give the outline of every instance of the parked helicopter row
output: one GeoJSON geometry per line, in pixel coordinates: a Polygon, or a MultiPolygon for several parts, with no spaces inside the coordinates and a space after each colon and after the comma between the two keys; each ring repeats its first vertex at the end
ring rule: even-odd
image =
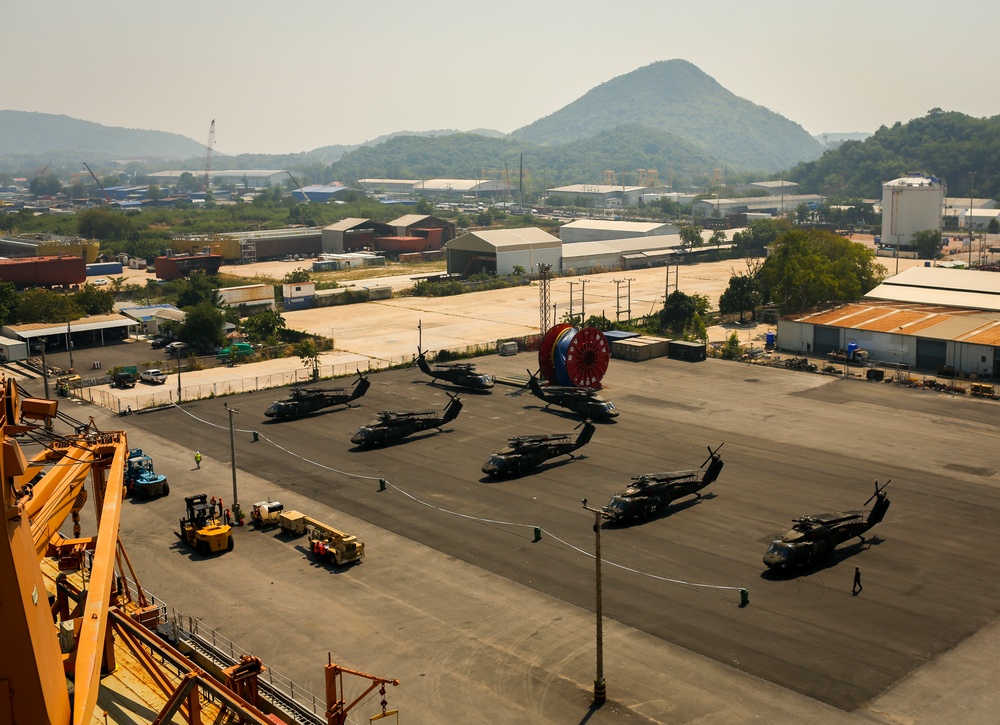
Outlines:
{"type": "MultiPolygon", "coordinates": [[[[590,442],[596,430],[592,420],[611,420],[619,415],[616,406],[591,389],[566,386],[543,386],[537,375],[529,370],[528,389],[548,407],[554,405],[565,408],[583,417],[576,436],[571,433],[516,436],[509,438],[507,446],[491,454],[480,469],[491,478],[522,475],[546,461],[561,456],[575,457],[574,453],[590,442]]],[[[793,529],[771,543],[762,561],[770,569],[787,569],[809,566],[831,554],[837,546],[855,537],[864,541],[864,534],[883,520],[890,503],[885,490],[888,482],[880,487],[877,483],[875,493],[864,505],[876,500],[872,509],[808,515],[793,520],[793,529]]],[[[600,509],[608,525],[639,522],[667,512],[672,503],[689,495],[702,499],[701,491],[716,481],[724,465],[718,448],[708,447],[709,455],[698,469],[638,474],[625,490],[614,494],[608,504],[600,509]]],[[[463,407],[461,399],[449,392],[450,401],[443,411],[381,411],[376,419],[359,428],[350,441],[361,448],[371,448],[395,442],[419,432],[436,429],[441,432],[443,427],[457,418],[463,407]]],[[[366,376],[359,372],[353,388],[295,388],[288,399],[274,402],[264,414],[283,421],[308,414],[330,406],[348,405],[365,395],[371,385],[366,376]]],[[[473,363],[428,365],[423,352],[418,352],[418,368],[434,380],[480,392],[490,392],[496,383],[488,376],[477,372],[473,363]]]]}

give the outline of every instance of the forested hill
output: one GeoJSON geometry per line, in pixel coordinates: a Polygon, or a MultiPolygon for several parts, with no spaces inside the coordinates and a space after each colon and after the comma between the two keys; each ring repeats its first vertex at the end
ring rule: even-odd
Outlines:
{"type": "Polygon", "coordinates": [[[183,159],[190,157],[204,156],[206,146],[182,135],[160,131],[110,127],[61,115],[0,109],[0,156],[29,155],[45,155],[60,161],[63,155],[72,156],[78,166],[80,157],[106,159],[139,158],[183,159]]]}
{"type": "Polygon", "coordinates": [[[969,196],[971,173],[975,173],[974,192],[977,197],[997,197],[1000,193],[1000,116],[989,118],[976,118],[957,112],[950,112],[934,109],[925,116],[890,128],[882,127],[873,135],[863,141],[848,141],[826,153],[819,160],[800,164],[787,173],[787,178],[800,183],[803,191],[845,197],[881,198],[881,184],[911,172],[923,172],[943,178],[948,185],[948,196],[969,196]]]}
{"type": "Polygon", "coordinates": [[[723,163],[740,170],[779,171],[800,162],[818,159],[824,149],[801,126],[763,107],[736,96],[691,63],[677,59],[654,63],[604,83],[558,111],[512,133],[515,138],[526,142],[548,145],[592,136],[626,122],[668,132],[702,148],[723,163]]]}
{"type": "MultiPolygon", "coordinates": [[[[359,148],[345,155],[327,170],[327,175],[334,179],[373,177],[392,178],[496,178],[496,171],[507,169],[512,186],[516,185],[521,155],[530,180],[525,187],[536,192],[554,186],[576,183],[598,183],[607,169],[634,173],[636,169],[657,169],[665,182],[672,170],[676,179],[699,180],[703,183],[719,161],[700,148],[666,132],[635,126],[624,126],[604,131],[593,137],[557,146],[539,146],[507,137],[487,137],[474,134],[459,134],[437,137],[396,137],[376,146],[359,148]]],[[[626,178],[624,183],[635,184],[636,178],[626,178]]]]}

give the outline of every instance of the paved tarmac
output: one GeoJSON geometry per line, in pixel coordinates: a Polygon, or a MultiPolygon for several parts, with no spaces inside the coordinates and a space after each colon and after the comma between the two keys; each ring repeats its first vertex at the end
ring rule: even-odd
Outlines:
{"type": "MultiPolygon", "coordinates": [[[[517,521],[535,522],[529,488],[557,513],[552,527],[581,550],[578,560],[545,536],[535,545],[528,532],[451,525],[425,506],[403,509],[393,488],[391,508],[381,512],[374,480],[353,481],[333,471],[365,462],[356,454],[325,445],[318,431],[348,429],[380,403],[374,392],[361,410],[327,413],[313,423],[263,427],[257,413],[275,392],[229,398],[242,408],[236,426],[259,430],[291,451],[328,467],[318,469],[289,454],[258,453],[244,432],[238,439],[242,502],[272,497],[362,537],[370,551],[361,567],[333,572],[313,565],[300,546],[269,534],[239,529],[235,553],[206,561],[180,547],[173,534],[183,495],[205,491],[225,496],[231,487],[225,414],[218,399],[187,405],[184,409],[222,428],[212,428],[178,411],[120,418],[79,403],[76,416],[131,430],[130,443],[149,450],[173,484],[170,498],[128,506],[122,535],[147,587],[171,603],[217,628],[318,694],[325,651],[346,666],[403,680],[387,697],[412,722],[651,722],[674,723],[788,722],[989,722],[1000,703],[994,668],[997,637],[993,524],[997,513],[996,454],[995,403],[715,361],[663,371],[678,363],[658,361],[637,365],[613,363],[608,394],[622,407],[659,411],[676,429],[665,433],[639,420],[600,427],[587,457],[511,486],[472,486],[526,506],[517,521]],[[726,440],[729,459],[715,497],[635,530],[645,544],[632,551],[644,565],[686,566],[685,556],[706,570],[688,580],[746,584],[734,571],[757,571],[765,544],[797,514],[861,505],[874,478],[894,477],[893,504],[875,547],[849,555],[864,560],[866,597],[852,601],[839,575],[852,561],[788,582],[751,579],[751,607],[740,609],[733,591],[708,594],[682,587],[659,588],[604,570],[623,590],[610,592],[604,632],[608,704],[590,710],[594,663],[593,587],[585,553],[594,541],[579,526],[578,480],[598,504],[632,475],[651,452],[670,452],[670,467],[694,467],[713,439],[726,440]],[[207,456],[201,472],[187,463],[195,446],[207,456]],[[841,385],[860,386],[866,396],[844,398],[841,385]],[[535,551],[561,550],[544,567],[535,551]],[[623,450],[636,458],[634,466],[617,460],[623,450]],[[844,501],[829,499],[846,482],[844,501]],[[541,565],[545,584],[529,577],[541,565]],[[757,506],[749,518],[736,505],[757,506]]],[[[413,356],[419,334],[427,350],[474,344],[537,331],[537,286],[469,295],[444,301],[404,299],[291,314],[290,326],[334,333],[338,351],[323,358],[348,365],[413,356]]],[[[398,481],[417,471],[441,470],[425,493],[431,504],[493,518],[490,504],[453,492],[452,453],[502,443],[511,404],[559,433],[575,424],[559,415],[532,410],[525,400],[497,398],[497,414],[465,412],[450,433],[398,447],[399,462],[361,472],[398,481]]],[[[679,269],[680,289],[714,295],[723,289],[733,262],[679,269]]],[[[302,368],[298,359],[185,373],[188,380],[217,385],[223,375],[246,377],[302,368]]],[[[632,309],[661,300],[664,269],[632,272],[632,309]]],[[[444,397],[426,385],[415,383],[380,404],[443,408],[444,397]]],[[[610,281],[621,273],[586,284],[587,315],[620,303],[610,281]]],[[[480,361],[491,372],[522,372],[532,360],[525,355],[480,361]]],[[[737,334],[761,342],[768,327],[749,325],[737,334]]],[[[552,289],[558,310],[568,309],[569,287],[552,289]]],[[[387,380],[419,380],[416,371],[376,375],[387,380]]],[[[731,329],[713,327],[711,339],[725,339],[731,329]]]]}
{"type": "MultiPolygon", "coordinates": [[[[246,432],[237,436],[241,500],[275,498],[362,537],[369,551],[362,566],[335,572],[313,565],[300,546],[271,534],[240,529],[234,554],[205,560],[183,549],[170,534],[183,495],[203,491],[226,497],[231,488],[225,413],[219,400],[190,404],[186,410],[107,420],[130,428],[130,443],[151,451],[173,484],[169,499],[131,504],[123,520],[123,536],[148,588],[188,613],[202,618],[317,693],[324,651],[348,666],[403,680],[387,699],[413,722],[988,722],[999,703],[994,673],[997,579],[990,540],[997,511],[998,451],[976,443],[996,435],[995,403],[719,361],[690,365],[663,360],[640,364],[613,363],[607,392],[625,411],[619,423],[600,426],[584,458],[517,481],[491,485],[477,482],[477,456],[512,432],[569,431],[574,421],[539,409],[514,390],[472,397],[451,430],[372,455],[345,450],[342,435],[383,407],[440,407],[445,397],[413,370],[379,374],[362,407],[279,425],[260,425],[267,394],[235,397],[241,430],[258,429],[267,439],[252,445],[246,432]],[[604,535],[605,558],[677,578],[750,586],[751,605],[740,610],[735,591],[712,592],[644,580],[606,566],[604,663],[610,701],[597,711],[588,709],[594,673],[592,535],[577,498],[599,501],[640,469],[700,464],[703,444],[724,438],[727,466],[710,497],[667,518],[604,535]],[[791,581],[758,578],[765,543],[796,514],[860,505],[874,478],[892,477],[893,505],[873,547],[850,552],[840,564],[791,581]],[[543,540],[535,544],[528,530],[456,521],[433,506],[486,518],[544,524],[543,540]],[[432,506],[422,506],[394,489],[379,494],[375,479],[348,479],[331,468],[386,478],[432,506]],[[860,561],[865,574],[865,594],[855,600],[849,596],[850,564],[860,561]],[[269,439],[327,469],[264,447],[269,439]],[[201,472],[187,462],[194,445],[207,455],[201,472]]],[[[520,372],[529,356],[479,360],[491,373],[520,372]]]]}

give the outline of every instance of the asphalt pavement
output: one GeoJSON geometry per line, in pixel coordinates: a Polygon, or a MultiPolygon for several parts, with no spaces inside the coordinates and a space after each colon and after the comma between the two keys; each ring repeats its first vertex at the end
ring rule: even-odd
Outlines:
{"type": "MultiPolygon", "coordinates": [[[[128,505],[121,532],[145,586],[170,603],[212,625],[312,691],[320,693],[326,652],[346,666],[402,680],[387,696],[411,722],[987,722],[1000,703],[991,661],[997,638],[998,580],[992,540],[1000,502],[996,484],[1000,452],[981,443],[996,436],[995,402],[715,360],[697,364],[658,360],[644,363],[613,362],[605,392],[623,411],[616,423],[601,425],[583,455],[511,481],[490,482],[478,470],[485,457],[516,433],[571,432],[577,420],[546,410],[523,391],[499,386],[491,395],[465,394],[462,416],[444,430],[380,451],[356,451],[347,442],[351,432],[381,409],[441,409],[448,398],[414,369],[379,373],[359,407],[272,425],[260,415],[274,392],[236,396],[237,457],[240,502],[274,498],[363,538],[369,555],[361,566],[336,571],[315,565],[300,544],[270,533],[239,529],[234,553],[206,560],[184,549],[172,534],[185,494],[204,492],[230,498],[228,417],[219,399],[186,404],[185,408],[120,418],[77,403],[80,419],[95,413],[102,425],[127,427],[130,443],[149,451],[172,482],[169,498],[128,505]],[[706,498],[677,505],[671,515],[628,529],[603,530],[604,673],[610,699],[599,710],[589,707],[596,670],[593,518],[579,505],[582,497],[599,504],[641,471],[696,467],[720,441],[726,467],[706,498]],[[798,515],[862,505],[875,483],[891,478],[892,508],[868,545],[846,545],[830,564],[800,577],[770,577],[759,561],[768,542],[798,515]],[[863,596],[849,596],[854,565],[865,572],[863,596]],[[201,471],[192,470],[194,449],[206,455],[201,471]],[[740,607],[740,587],[749,589],[750,606],[740,607]]],[[[533,367],[529,355],[477,359],[483,371],[502,375],[533,367]]]]}

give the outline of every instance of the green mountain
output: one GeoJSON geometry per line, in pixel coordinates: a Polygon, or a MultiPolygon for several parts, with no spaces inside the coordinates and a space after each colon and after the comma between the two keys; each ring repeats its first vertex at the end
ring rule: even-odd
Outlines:
{"type": "Polygon", "coordinates": [[[628,123],[663,130],[701,147],[721,162],[736,169],[774,172],[820,156],[823,149],[801,126],[763,107],[734,95],[691,63],[680,59],[654,63],[604,83],[558,111],[511,133],[518,140],[543,145],[556,144],[593,136],[601,131],[619,126],[627,119],[628,123]]]}
{"type": "Polygon", "coordinates": [[[560,145],[542,146],[523,142],[511,137],[488,137],[472,134],[430,137],[398,136],[376,146],[359,148],[346,154],[326,171],[332,180],[368,177],[387,178],[496,178],[498,170],[505,170],[515,187],[521,159],[528,172],[533,190],[572,183],[598,183],[607,169],[633,174],[624,183],[635,184],[634,174],[637,169],[656,169],[665,182],[673,173],[675,180],[706,176],[720,163],[699,147],[663,131],[637,126],[622,126],[602,131],[593,137],[560,145]]]}
{"type": "Polygon", "coordinates": [[[205,155],[205,145],[181,135],[159,131],[110,127],[61,115],[0,109],[0,156],[47,156],[57,159],[72,157],[79,163],[80,158],[108,160],[113,159],[179,159],[205,155]]]}
{"type": "Polygon", "coordinates": [[[1000,116],[989,118],[976,118],[960,113],[933,109],[926,116],[912,120],[905,124],[897,123],[890,128],[884,126],[863,141],[846,141],[817,160],[800,164],[787,173],[787,178],[798,182],[804,191],[843,197],[881,198],[881,184],[911,172],[924,172],[943,178],[948,185],[950,196],[968,196],[970,188],[970,173],[975,173],[974,192],[979,197],[996,197],[1000,192],[1000,116]]]}

